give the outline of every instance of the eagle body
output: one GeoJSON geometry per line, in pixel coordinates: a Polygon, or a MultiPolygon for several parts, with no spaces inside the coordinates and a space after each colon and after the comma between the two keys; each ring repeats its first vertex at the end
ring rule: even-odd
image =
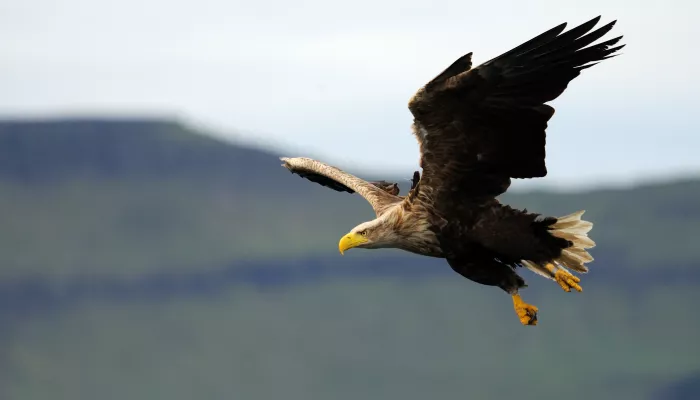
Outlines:
{"type": "Polygon", "coordinates": [[[546,177],[545,148],[547,124],[554,114],[554,108],[547,104],[561,95],[571,81],[592,65],[610,57],[623,46],[615,46],[622,37],[592,44],[611,30],[615,21],[591,31],[599,21],[598,17],[565,32],[566,24],[562,24],[474,68],[469,53],[461,57],[416,92],[409,101],[408,107],[414,117],[411,129],[419,147],[421,172],[414,172],[412,188],[405,196],[400,196],[398,186],[388,181],[368,182],[322,162],[305,157],[281,158],[283,166],[302,177],[337,191],[361,194],[375,210],[375,218],[358,225],[340,239],[339,248],[341,253],[351,248],[396,248],[425,256],[444,258],[453,270],[469,280],[485,285],[498,287],[511,295],[520,322],[526,325],[537,325],[537,307],[524,303],[518,292],[527,284],[516,272],[521,266],[558,283],[565,291],[580,290],[580,279],[571,272],[586,273],[593,258],[586,250],[596,245],[588,236],[593,224],[581,219],[582,211],[559,217],[547,216],[516,209],[502,203],[496,198],[507,191],[512,180],[546,177]]]}

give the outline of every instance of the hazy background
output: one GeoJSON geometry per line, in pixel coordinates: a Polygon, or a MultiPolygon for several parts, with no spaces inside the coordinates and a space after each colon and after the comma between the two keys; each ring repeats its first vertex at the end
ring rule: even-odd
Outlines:
{"type": "Polygon", "coordinates": [[[1,1],[0,7],[0,195],[0,399],[169,399],[450,398],[697,399],[700,388],[700,319],[697,315],[700,283],[700,167],[696,92],[700,89],[695,55],[698,6],[690,1],[591,1],[584,5],[550,1],[481,3],[400,1],[312,2],[133,1],[1,1]],[[278,156],[312,155],[368,178],[395,180],[406,190],[419,157],[406,104],[413,92],[464,53],[472,51],[477,65],[566,20],[572,27],[598,15],[619,21],[610,36],[625,35],[623,54],[584,72],[555,103],[557,112],[548,127],[548,178],[516,183],[503,201],[555,216],[586,208],[597,244],[590,274],[583,277],[584,293],[564,293],[555,283],[522,271],[530,286],[522,295],[541,309],[537,328],[521,327],[505,294],[460,278],[443,262],[391,251],[337,253],[337,239],[354,225],[373,217],[370,207],[358,196],[334,192],[291,175],[279,165],[278,156]]]}
{"type": "Polygon", "coordinates": [[[475,63],[483,62],[562,22],[576,25],[601,14],[604,22],[620,20],[609,36],[625,35],[623,55],[587,72],[555,104],[560,111],[552,121],[548,145],[551,176],[544,184],[573,186],[601,181],[620,183],[651,176],[669,177],[700,165],[692,149],[700,145],[695,134],[699,119],[693,107],[700,84],[695,39],[700,33],[696,20],[700,6],[689,0],[653,1],[592,0],[582,3],[545,0],[524,2],[511,0],[497,2],[366,0],[348,2],[263,0],[247,2],[236,1],[124,0],[117,2],[78,0],[5,0],[0,6],[0,87],[0,109],[8,114],[123,114],[138,113],[175,114],[206,127],[224,137],[275,146],[281,152],[318,155],[341,165],[403,173],[415,167],[418,153],[409,132],[410,114],[406,105],[413,92],[462,54],[473,51],[475,63]],[[337,137],[353,137],[337,147],[337,137]]]}

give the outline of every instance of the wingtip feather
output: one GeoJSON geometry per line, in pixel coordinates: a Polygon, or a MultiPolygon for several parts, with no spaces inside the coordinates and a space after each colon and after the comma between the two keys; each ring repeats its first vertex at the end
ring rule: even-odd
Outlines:
{"type": "Polygon", "coordinates": [[[292,169],[292,167],[290,163],[290,159],[287,157],[279,157],[279,160],[282,161],[282,165],[281,163],[280,165],[289,170],[293,172],[292,169]]]}

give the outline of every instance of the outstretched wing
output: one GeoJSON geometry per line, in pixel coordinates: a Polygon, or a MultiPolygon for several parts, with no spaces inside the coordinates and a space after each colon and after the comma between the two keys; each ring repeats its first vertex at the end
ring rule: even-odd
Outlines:
{"type": "Polygon", "coordinates": [[[457,201],[491,199],[506,191],[512,178],[532,178],[545,176],[547,172],[545,161],[545,129],[555,110],[544,103],[555,99],[564,92],[568,84],[593,62],[604,60],[624,46],[613,47],[622,36],[585,48],[611,30],[616,21],[588,33],[600,21],[598,17],[563,34],[566,22],[471,70],[471,53],[462,57],[417,92],[408,104],[414,118],[413,131],[419,142],[423,172],[421,188],[431,187],[433,202],[450,199],[457,201]]]}
{"type": "Polygon", "coordinates": [[[395,191],[398,195],[398,184],[383,181],[373,182],[368,182],[334,167],[313,159],[301,157],[291,158],[282,157],[283,166],[292,172],[304,178],[335,190],[351,193],[356,192],[368,201],[378,216],[391,205],[401,201],[403,199],[392,193],[395,191]]]}

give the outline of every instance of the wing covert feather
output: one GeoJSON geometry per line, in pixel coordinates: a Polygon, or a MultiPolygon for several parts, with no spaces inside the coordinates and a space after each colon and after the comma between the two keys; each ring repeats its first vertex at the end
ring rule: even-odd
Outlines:
{"type": "Polygon", "coordinates": [[[382,181],[374,183],[363,180],[338,168],[310,158],[302,157],[297,157],[291,158],[283,157],[279,159],[284,162],[282,165],[293,173],[309,180],[338,191],[342,191],[350,193],[358,193],[367,201],[368,201],[378,216],[390,206],[403,200],[404,199],[388,192],[386,188],[382,189],[383,186],[392,187],[386,182],[382,181]]]}

